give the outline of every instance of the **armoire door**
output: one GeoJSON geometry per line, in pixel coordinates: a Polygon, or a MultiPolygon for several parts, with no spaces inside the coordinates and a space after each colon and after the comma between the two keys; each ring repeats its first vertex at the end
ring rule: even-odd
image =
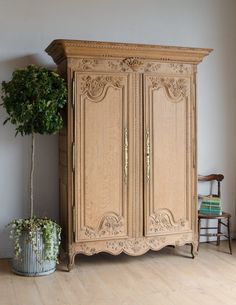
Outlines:
{"type": "Polygon", "coordinates": [[[134,117],[131,103],[132,93],[131,81],[132,75],[127,73],[95,72],[75,72],[75,88],[74,92],[75,98],[75,114],[74,118],[75,126],[75,181],[74,186],[76,215],[75,220],[76,225],[75,241],[87,241],[102,240],[128,237],[132,236],[132,189],[133,145],[131,140],[133,136],[133,121],[134,117]]]}
{"type": "Polygon", "coordinates": [[[191,125],[192,108],[190,104],[190,95],[191,81],[190,77],[179,76],[152,75],[144,74],[144,170],[145,174],[144,181],[144,198],[145,230],[145,236],[151,236],[160,234],[186,232],[191,230],[191,198],[192,160],[192,154],[193,150],[192,146],[191,125]]]}

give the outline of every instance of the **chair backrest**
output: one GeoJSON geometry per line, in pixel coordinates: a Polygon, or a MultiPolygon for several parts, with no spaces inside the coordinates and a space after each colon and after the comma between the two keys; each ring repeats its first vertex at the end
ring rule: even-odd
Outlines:
{"type": "MultiPolygon", "coordinates": [[[[220,184],[224,177],[222,174],[212,174],[208,175],[198,175],[198,181],[201,182],[211,182],[211,186],[209,195],[213,196],[214,197],[221,197],[221,186],[220,184]],[[213,182],[216,181],[217,181],[217,194],[213,194],[213,182]]],[[[204,195],[198,195],[199,199],[200,198],[204,195]]]]}

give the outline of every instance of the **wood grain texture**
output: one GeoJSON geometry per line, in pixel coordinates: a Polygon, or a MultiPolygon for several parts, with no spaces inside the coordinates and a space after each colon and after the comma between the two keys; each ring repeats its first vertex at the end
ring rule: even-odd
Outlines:
{"type": "Polygon", "coordinates": [[[128,190],[133,189],[128,186],[129,180],[129,162],[132,166],[133,158],[129,150],[132,146],[132,142],[129,143],[130,136],[129,122],[132,122],[131,112],[129,112],[130,93],[131,89],[128,87],[129,75],[119,74],[118,75],[95,73],[78,73],[76,84],[77,85],[76,108],[76,118],[75,143],[76,149],[75,200],[78,218],[77,218],[76,241],[85,240],[122,237],[129,235],[128,228],[129,220],[133,217],[129,213],[128,206],[133,204],[129,200],[128,190]]]}
{"type": "Polygon", "coordinates": [[[190,119],[190,79],[186,78],[174,78],[169,74],[160,76],[144,75],[144,99],[145,117],[146,143],[146,174],[144,187],[145,191],[145,204],[146,218],[145,234],[148,236],[165,232],[172,232],[187,231],[191,230],[191,208],[194,204],[191,197],[189,188],[192,170],[194,170],[190,162],[191,149],[185,149],[191,147],[191,133],[189,121],[190,119]]]}
{"type": "Polygon", "coordinates": [[[211,174],[207,175],[204,175],[206,176],[200,175],[198,175],[198,181],[203,182],[211,181],[215,180],[218,181],[222,181],[224,179],[224,175],[220,174],[211,174]]]}
{"type": "Polygon", "coordinates": [[[212,245],[202,243],[198,257],[195,261],[184,256],[189,250],[189,246],[174,249],[166,248],[158,252],[150,252],[145,255],[137,257],[130,257],[124,254],[116,257],[106,254],[101,254],[90,257],[79,255],[76,259],[75,267],[70,273],[58,271],[48,277],[36,278],[27,278],[14,275],[10,270],[10,265],[8,261],[0,261],[0,305],[79,305],[109,305],[113,304],[120,305],[141,305],[145,304],[154,305],[158,304],[173,305],[185,304],[190,305],[236,305],[236,288],[235,284],[236,278],[236,243],[233,241],[233,255],[228,255],[228,243],[223,241],[219,248],[212,245]]]}
{"type": "Polygon", "coordinates": [[[210,53],[211,49],[188,48],[86,41],[57,40],[52,42],[46,50],[52,57],[67,80],[69,95],[68,105],[65,113],[66,127],[60,137],[60,208],[65,240],[64,247],[69,257],[68,267],[72,266],[77,252],[90,255],[100,252],[108,252],[116,255],[122,252],[135,256],[145,253],[150,249],[158,250],[168,245],[181,245],[191,242],[197,250],[197,211],[196,116],[196,65],[210,53]]]}

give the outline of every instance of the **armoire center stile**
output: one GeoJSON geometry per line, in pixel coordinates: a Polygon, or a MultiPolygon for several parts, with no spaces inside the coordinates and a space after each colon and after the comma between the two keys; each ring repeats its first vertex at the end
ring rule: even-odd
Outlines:
{"type": "Polygon", "coordinates": [[[197,200],[196,179],[197,175],[196,152],[196,82],[197,64],[210,53],[211,49],[174,47],[134,44],[71,40],[54,40],[46,50],[56,63],[60,72],[67,79],[68,89],[68,104],[63,114],[65,124],[60,136],[60,220],[63,230],[63,244],[69,258],[68,268],[73,267],[75,255],[79,253],[91,255],[101,252],[106,252],[117,255],[123,252],[134,256],[143,254],[150,249],[158,250],[168,245],[179,246],[190,243],[193,257],[197,247],[197,200]]]}

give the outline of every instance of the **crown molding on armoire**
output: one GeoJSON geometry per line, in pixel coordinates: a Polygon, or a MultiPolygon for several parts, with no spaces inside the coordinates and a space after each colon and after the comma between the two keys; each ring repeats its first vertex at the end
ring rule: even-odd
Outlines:
{"type": "Polygon", "coordinates": [[[171,46],[151,45],[145,44],[123,43],[93,41],[77,40],[72,40],[56,39],[45,50],[53,59],[56,64],[60,64],[60,62],[67,58],[74,58],[82,56],[113,57],[136,57],[146,59],[144,58],[170,62],[193,63],[197,64],[201,62],[205,56],[206,56],[213,50],[208,48],[197,48],[179,47],[171,46]]]}

